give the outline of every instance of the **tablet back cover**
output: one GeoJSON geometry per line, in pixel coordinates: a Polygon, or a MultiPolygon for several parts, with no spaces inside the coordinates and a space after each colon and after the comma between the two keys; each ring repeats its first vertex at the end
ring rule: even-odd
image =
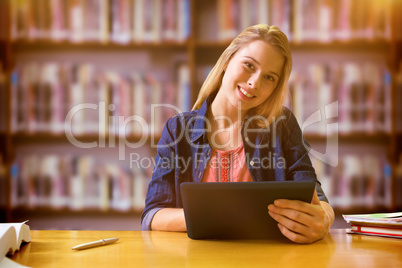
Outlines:
{"type": "Polygon", "coordinates": [[[268,205],[273,203],[277,199],[286,199],[299,200],[310,203],[314,192],[315,182],[311,181],[292,181],[286,182],[269,181],[265,182],[248,182],[226,183],[181,183],[181,190],[188,236],[193,239],[261,239],[278,238],[283,236],[277,226],[277,222],[270,217],[268,213],[268,205]]]}

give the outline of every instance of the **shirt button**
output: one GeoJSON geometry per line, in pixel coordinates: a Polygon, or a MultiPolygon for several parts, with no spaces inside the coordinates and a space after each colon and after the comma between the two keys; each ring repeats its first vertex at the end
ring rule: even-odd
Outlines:
{"type": "Polygon", "coordinates": [[[254,161],[250,161],[250,165],[253,166],[254,166],[254,161]]]}
{"type": "Polygon", "coordinates": [[[245,137],[245,141],[247,141],[248,143],[249,139],[248,137],[247,137],[245,137]]]}

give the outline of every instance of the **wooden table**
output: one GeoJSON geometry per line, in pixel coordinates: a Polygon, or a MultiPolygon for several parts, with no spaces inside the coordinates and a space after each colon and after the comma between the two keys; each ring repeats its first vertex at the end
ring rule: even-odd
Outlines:
{"type": "Polygon", "coordinates": [[[32,242],[23,246],[19,252],[13,256],[13,260],[21,264],[33,267],[106,267],[110,268],[127,267],[277,267],[385,267],[402,267],[402,239],[377,237],[346,234],[346,229],[333,229],[325,239],[309,245],[301,245],[286,241],[262,240],[237,240],[233,241],[193,240],[189,239],[185,233],[126,231],[31,231],[32,242]],[[71,250],[72,247],[78,244],[116,236],[121,239],[114,244],[78,251],[71,250]]]}

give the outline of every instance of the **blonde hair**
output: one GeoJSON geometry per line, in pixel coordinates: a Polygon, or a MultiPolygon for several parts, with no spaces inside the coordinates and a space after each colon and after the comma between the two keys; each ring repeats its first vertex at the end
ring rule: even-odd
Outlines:
{"type": "Polygon", "coordinates": [[[292,59],[287,36],[277,27],[264,24],[259,24],[247,28],[237,36],[225,50],[222,54],[204,82],[201,88],[195,104],[192,109],[199,109],[208,96],[216,94],[220,89],[225,69],[229,62],[236,53],[245,46],[254,41],[260,40],[266,42],[279,52],[284,58],[284,65],[282,70],[282,74],[277,84],[275,89],[268,99],[260,105],[252,109],[250,113],[267,119],[267,121],[261,120],[257,121],[257,126],[262,128],[267,126],[274,118],[280,116],[284,104],[288,93],[288,81],[292,67],[292,59]]]}

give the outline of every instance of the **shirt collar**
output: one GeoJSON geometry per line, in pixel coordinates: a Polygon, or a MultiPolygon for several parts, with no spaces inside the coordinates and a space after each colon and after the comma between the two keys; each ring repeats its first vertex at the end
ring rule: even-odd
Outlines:
{"type": "Polygon", "coordinates": [[[208,109],[215,97],[215,94],[207,97],[200,108],[201,109],[195,110],[196,114],[194,126],[190,137],[192,142],[198,139],[202,136],[203,136],[204,140],[206,140],[206,136],[207,124],[206,126],[207,115],[208,109]]]}

